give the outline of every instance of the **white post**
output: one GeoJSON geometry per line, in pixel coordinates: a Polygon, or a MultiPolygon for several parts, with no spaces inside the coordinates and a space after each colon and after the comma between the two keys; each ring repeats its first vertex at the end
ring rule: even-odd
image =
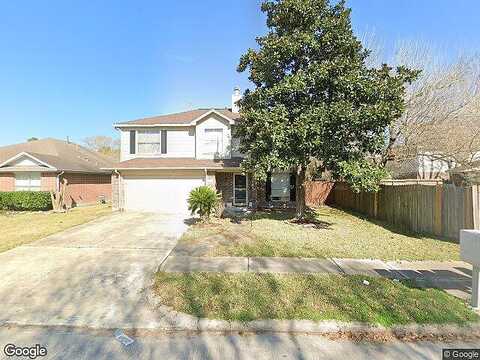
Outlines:
{"type": "Polygon", "coordinates": [[[476,309],[479,309],[480,291],[480,267],[475,265],[474,264],[472,271],[472,291],[471,306],[476,309]]]}

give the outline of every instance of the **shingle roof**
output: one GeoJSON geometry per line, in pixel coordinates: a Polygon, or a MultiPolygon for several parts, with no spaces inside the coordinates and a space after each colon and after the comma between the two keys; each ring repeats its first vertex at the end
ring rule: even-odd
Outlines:
{"type": "Polygon", "coordinates": [[[114,165],[112,169],[173,169],[211,169],[234,168],[240,167],[241,161],[244,159],[238,158],[213,160],[205,159],[183,158],[137,158],[125,161],[124,161],[114,165]]]}
{"type": "Polygon", "coordinates": [[[27,153],[41,161],[50,165],[61,171],[92,172],[106,172],[102,168],[110,167],[116,162],[97,153],[77,144],[51,138],[46,138],[40,140],[0,147],[0,164],[10,159],[23,152],[27,153]]]}
{"type": "Polygon", "coordinates": [[[140,119],[124,122],[118,123],[119,126],[124,125],[163,125],[167,124],[174,125],[188,125],[194,120],[204,115],[213,110],[232,120],[237,120],[241,117],[238,113],[234,113],[229,109],[199,109],[176,113],[168,114],[140,119]]]}

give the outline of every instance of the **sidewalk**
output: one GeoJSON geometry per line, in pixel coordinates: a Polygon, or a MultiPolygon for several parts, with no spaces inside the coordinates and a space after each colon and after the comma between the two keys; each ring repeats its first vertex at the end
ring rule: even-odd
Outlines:
{"type": "Polygon", "coordinates": [[[418,286],[425,287],[438,287],[459,298],[469,299],[471,291],[471,279],[472,269],[470,264],[459,261],[444,262],[430,261],[385,261],[374,259],[344,259],[332,258],[328,259],[310,258],[253,257],[203,257],[169,256],[160,269],[167,272],[222,272],[233,273],[242,272],[265,273],[324,273],[342,275],[361,275],[402,280],[409,279],[415,281],[418,286]]]}

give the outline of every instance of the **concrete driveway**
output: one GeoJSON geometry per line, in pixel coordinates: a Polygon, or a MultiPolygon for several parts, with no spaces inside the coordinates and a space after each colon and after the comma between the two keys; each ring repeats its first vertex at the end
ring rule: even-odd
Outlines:
{"type": "Polygon", "coordinates": [[[68,325],[109,328],[126,327],[136,327],[147,328],[155,325],[161,320],[146,300],[145,289],[151,282],[151,276],[176,244],[178,238],[186,228],[183,216],[126,212],[115,214],[54,235],[31,244],[0,254],[0,297],[2,304],[0,315],[0,323],[9,323],[35,325],[68,325]]]}

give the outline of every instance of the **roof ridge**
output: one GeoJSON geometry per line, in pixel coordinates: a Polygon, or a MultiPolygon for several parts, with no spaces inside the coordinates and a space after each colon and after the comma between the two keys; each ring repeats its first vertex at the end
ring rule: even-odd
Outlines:
{"type": "Polygon", "coordinates": [[[133,121],[143,120],[150,119],[167,116],[182,114],[188,113],[196,111],[206,111],[211,109],[213,108],[195,108],[197,109],[193,109],[181,111],[166,113],[150,116],[148,116],[140,118],[134,120],[130,120],[126,121],[127,123],[133,121]]]}
{"type": "Polygon", "coordinates": [[[228,107],[221,108],[215,107],[211,107],[207,108],[200,108],[178,112],[142,118],[121,122],[114,124],[120,126],[125,125],[129,126],[136,125],[147,125],[151,126],[156,125],[182,125],[186,126],[191,125],[193,121],[198,119],[210,112],[215,112],[233,121],[239,119],[240,115],[231,111],[228,107]]]}

